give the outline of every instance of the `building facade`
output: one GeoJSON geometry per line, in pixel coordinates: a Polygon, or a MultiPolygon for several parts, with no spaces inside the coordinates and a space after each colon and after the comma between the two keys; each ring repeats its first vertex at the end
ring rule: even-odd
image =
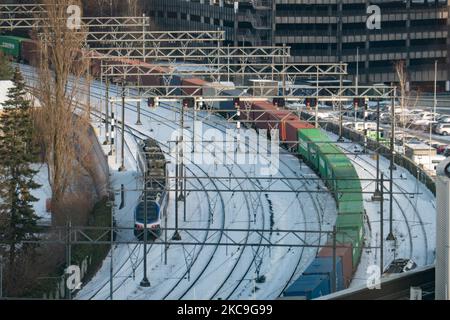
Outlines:
{"type": "Polygon", "coordinates": [[[286,45],[291,47],[292,63],[314,63],[341,62],[348,63],[350,73],[355,74],[358,68],[360,83],[395,82],[394,61],[403,60],[408,71],[411,87],[420,86],[422,90],[429,90],[433,87],[435,60],[438,64],[438,91],[450,90],[450,5],[447,0],[262,0],[251,0],[241,1],[237,4],[232,0],[144,0],[148,14],[153,17],[158,28],[165,30],[193,30],[220,29],[226,31],[226,40],[235,45],[286,45]],[[374,4],[380,8],[380,28],[367,28],[367,19],[377,22],[376,12],[367,9],[374,4]]]}

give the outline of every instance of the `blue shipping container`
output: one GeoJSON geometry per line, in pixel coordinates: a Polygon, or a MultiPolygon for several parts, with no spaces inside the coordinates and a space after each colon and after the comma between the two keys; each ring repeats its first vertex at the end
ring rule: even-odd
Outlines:
{"type": "MultiPolygon", "coordinates": [[[[332,275],[333,271],[333,257],[316,257],[315,259],[307,268],[303,273],[305,275],[311,275],[324,274],[328,276],[330,280],[330,291],[332,287],[331,280],[333,277],[332,275]]],[[[336,289],[337,291],[345,289],[344,288],[342,262],[341,257],[336,257],[336,281],[337,279],[336,289]]]]}
{"type": "Polygon", "coordinates": [[[330,293],[330,289],[329,285],[330,281],[327,275],[302,275],[290,286],[286,290],[284,293],[284,296],[288,296],[303,297],[308,300],[314,299],[319,297],[330,293]]]}

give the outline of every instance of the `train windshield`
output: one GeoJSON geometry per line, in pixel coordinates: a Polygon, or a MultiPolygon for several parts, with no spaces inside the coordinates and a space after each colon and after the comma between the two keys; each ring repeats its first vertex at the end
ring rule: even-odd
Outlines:
{"type": "MultiPolygon", "coordinates": [[[[159,219],[159,206],[154,202],[152,202],[148,201],[147,206],[147,223],[153,223],[158,221],[159,219]]],[[[136,221],[140,223],[144,223],[144,202],[141,202],[136,209],[135,215],[136,221]]]]}

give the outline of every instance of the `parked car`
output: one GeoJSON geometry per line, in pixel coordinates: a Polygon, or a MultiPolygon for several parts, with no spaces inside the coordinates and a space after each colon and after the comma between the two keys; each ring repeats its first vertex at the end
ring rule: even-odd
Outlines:
{"type": "Polygon", "coordinates": [[[372,130],[376,130],[377,126],[378,125],[374,122],[348,122],[343,125],[349,128],[353,129],[357,131],[364,131],[364,129],[372,130]]]}
{"type": "Polygon", "coordinates": [[[414,269],[418,266],[417,265],[413,260],[407,259],[395,259],[390,265],[386,271],[386,274],[390,274],[401,273],[409,271],[414,269]]]}
{"type": "Polygon", "coordinates": [[[441,155],[442,153],[443,155],[446,149],[447,147],[448,149],[448,145],[443,144],[439,144],[441,145],[438,145],[435,147],[437,151],[437,154],[441,155]]]}
{"type": "Polygon", "coordinates": [[[380,116],[380,122],[386,124],[390,123],[391,122],[391,118],[390,113],[384,112],[386,113],[381,113],[380,116]]]}
{"type": "Polygon", "coordinates": [[[446,136],[450,134],[450,123],[441,123],[437,125],[436,129],[436,133],[442,135],[446,136]]]}
{"type": "Polygon", "coordinates": [[[444,115],[438,118],[436,123],[433,123],[432,128],[433,133],[436,133],[436,130],[439,124],[444,123],[450,123],[450,116],[446,115],[444,115]]]}

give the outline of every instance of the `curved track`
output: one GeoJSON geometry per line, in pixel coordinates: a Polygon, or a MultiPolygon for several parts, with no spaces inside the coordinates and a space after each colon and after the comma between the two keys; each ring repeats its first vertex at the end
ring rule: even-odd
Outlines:
{"type": "MultiPolygon", "coordinates": [[[[144,108],[141,111],[143,117],[148,117],[153,121],[159,118],[158,122],[167,126],[174,120],[165,118],[157,114],[148,112],[144,108]]],[[[226,278],[215,292],[211,298],[214,298],[220,291],[226,283],[233,273],[237,266],[245,250],[245,246],[243,250],[239,250],[241,251],[239,257],[230,271],[226,278]]],[[[215,248],[214,252],[211,256],[210,259],[203,269],[194,282],[179,298],[183,298],[189,291],[193,286],[202,276],[206,271],[211,260],[212,261],[218,248],[215,248]]],[[[228,296],[229,299],[233,294],[239,287],[251,269],[253,264],[250,264],[241,278],[228,296]]],[[[294,276],[302,260],[304,249],[302,247],[300,256],[292,274],[287,283],[281,291],[287,286],[294,276]]],[[[318,206],[317,199],[314,199],[312,194],[308,193],[313,203],[318,217],[318,221],[320,222],[320,206],[318,206]]],[[[302,209],[303,219],[306,227],[307,221],[303,208],[302,201],[297,196],[297,201],[302,209]]],[[[127,125],[126,127],[128,131],[127,133],[132,135],[139,131],[132,127],[127,125]]],[[[250,207],[246,198],[247,211],[249,215],[248,223],[250,223],[250,207]]],[[[222,195],[220,195],[221,199],[222,207],[223,212],[225,209],[224,201],[222,195]]],[[[293,172],[297,175],[297,172],[288,166],[285,162],[282,163],[293,172]]],[[[126,109],[135,112],[137,111],[133,108],[132,108],[127,105],[126,109]]],[[[262,218],[263,224],[265,220],[265,215],[262,211],[262,218]]],[[[261,194],[258,199],[261,205],[262,204],[261,194]]],[[[226,127],[223,123],[216,122],[216,124],[220,124],[221,126],[226,127]]],[[[208,203],[210,207],[211,205],[207,191],[208,203]]],[[[141,132],[138,133],[145,137],[149,135],[147,135],[141,132]]],[[[248,177],[247,173],[242,169],[240,170],[248,177]]],[[[172,291],[174,290],[170,290],[166,296],[167,298],[172,291]]],[[[200,249],[195,259],[196,261],[199,256],[200,249]]],[[[133,252],[138,249],[138,244],[133,250],[133,252]]],[[[120,285],[113,290],[117,290],[122,286],[120,285]]],[[[288,182],[292,189],[294,188],[292,184],[288,182]]],[[[184,276],[180,278],[180,283],[184,278],[184,276]]],[[[171,107],[163,105],[164,108],[169,108],[171,107]]],[[[260,208],[266,208],[263,204],[260,208]]],[[[222,222],[225,223],[225,216],[222,222]]],[[[100,100],[102,97],[97,96],[100,100]]],[[[177,112],[178,111],[170,110],[173,112],[177,112]]],[[[175,130],[177,127],[172,126],[175,130]]],[[[321,222],[317,225],[321,226],[321,222]]],[[[300,177],[304,177],[302,174],[300,177]]],[[[306,183],[302,184],[306,186],[306,183]]],[[[123,284],[126,280],[121,283],[123,284]]],[[[172,288],[174,289],[177,285],[172,288]]],[[[101,89],[103,87],[98,87],[101,89]]],[[[188,117],[190,116],[188,112],[188,117]]],[[[118,269],[117,273],[120,271],[118,269]]],[[[227,168],[230,172],[229,168],[227,168]]],[[[192,171],[189,172],[193,173],[192,171]]],[[[319,241],[320,243],[320,236],[319,241]]],[[[248,234],[247,237],[248,240],[248,234]]],[[[201,183],[201,182],[197,179],[201,183]]]]}

